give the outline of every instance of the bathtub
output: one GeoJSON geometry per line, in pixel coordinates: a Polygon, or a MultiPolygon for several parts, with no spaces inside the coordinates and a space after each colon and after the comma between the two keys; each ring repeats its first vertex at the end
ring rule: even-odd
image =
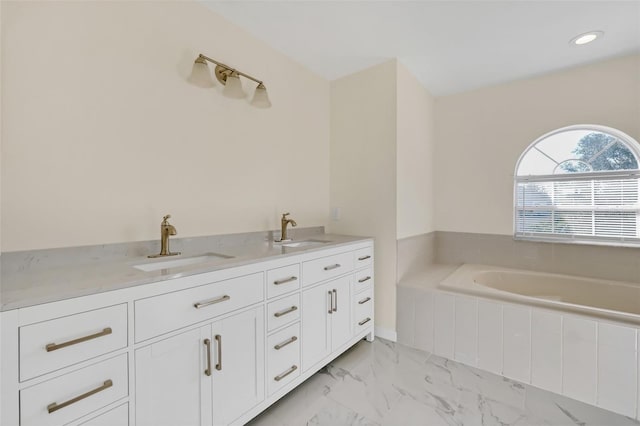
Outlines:
{"type": "Polygon", "coordinates": [[[640,359],[638,355],[640,327],[640,285],[635,284],[518,270],[493,266],[461,265],[435,286],[430,284],[398,287],[399,338],[401,342],[452,360],[640,420],[640,359]]]}
{"type": "Polygon", "coordinates": [[[640,326],[640,284],[622,282],[512,269],[483,265],[467,265],[462,266],[440,283],[439,288],[491,298],[587,315],[599,318],[621,321],[640,326]]]}

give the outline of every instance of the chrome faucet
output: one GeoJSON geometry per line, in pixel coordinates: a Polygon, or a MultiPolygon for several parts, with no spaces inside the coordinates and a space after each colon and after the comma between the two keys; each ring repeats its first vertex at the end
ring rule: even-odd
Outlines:
{"type": "Polygon", "coordinates": [[[288,241],[287,232],[287,224],[291,224],[292,227],[296,227],[297,223],[292,219],[287,219],[286,217],[291,213],[284,213],[283,215],[282,213],[281,224],[281,237],[280,241],[288,241]]]}
{"type": "Polygon", "coordinates": [[[169,237],[178,233],[173,225],[169,224],[168,220],[172,215],[167,215],[163,217],[163,220],[160,226],[161,228],[161,249],[159,254],[147,256],[150,258],[154,258],[168,256],[180,255],[182,253],[178,252],[172,253],[169,249],[169,237]]]}

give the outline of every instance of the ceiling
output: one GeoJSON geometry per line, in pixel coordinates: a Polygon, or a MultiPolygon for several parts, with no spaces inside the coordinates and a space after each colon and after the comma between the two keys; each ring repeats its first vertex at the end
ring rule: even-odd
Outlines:
{"type": "Polygon", "coordinates": [[[413,1],[308,1],[300,0],[278,1],[203,1],[208,7],[326,79],[333,80],[397,57],[433,95],[440,96],[534,76],[558,70],[640,51],[640,0],[613,1],[510,0],[498,1],[473,0],[413,1]],[[588,45],[580,46],[569,45],[569,40],[579,34],[593,30],[604,30],[605,36],[588,45]]]}

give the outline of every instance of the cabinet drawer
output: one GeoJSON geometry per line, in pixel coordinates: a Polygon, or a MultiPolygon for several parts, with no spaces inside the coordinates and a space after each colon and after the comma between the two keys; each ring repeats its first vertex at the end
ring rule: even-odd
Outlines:
{"type": "Polygon", "coordinates": [[[305,286],[328,279],[344,274],[353,270],[353,261],[354,257],[353,252],[348,252],[303,262],[303,286],[305,286]]]}
{"type": "Polygon", "coordinates": [[[295,264],[267,271],[267,297],[270,298],[277,296],[282,295],[300,288],[300,264],[295,264]]]}
{"type": "Polygon", "coordinates": [[[268,337],[267,342],[267,348],[268,394],[270,395],[300,375],[300,324],[296,323],[268,337]]]}
{"type": "Polygon", "coordinates": [[[373,247],[366,247],[361,249],[354,251],[354,260],[355,268],[357,269],[362,267],[371,265],[373,262],[373,247]]]}
{"type": "Polygon", "coordinates": [[[373,289],[370,288],[356,295],[354,300],[355,324],[355,332],[356,334],[363,330],[373,326],[374,314],[374,304],[373,289]]]}
{"type": "Polygon", "coordinates": [[[297,293],[273,302],[268,304],[267,311],[268,318],[267,322],[269,331],[273,330],[284,325],[297,320],[300,318],[300,295],[297,293]]]}
{"type": "Polygon", "coordinates": [[[58,425],[65,424],[127,396],[128,392],[127,361],[127,354],[118,356],[64,375],[20,391],[20,410],[21,426],[35,425],[39,426],[58,425]]]}
{"type": "Polygon", "coordinates": [[[124,404],[117,407],[100,415],[80,424],[79,426],[127,426],[129,423],[128,404],[124,404]]]}
{"type": "Polygon", "coordinates": [[[355,287],[355,293],[359,292],[372,287],[374,279],[373,272],[373,266],[369,266],[361,270],[356,271],[354,275],[355,275],[354,285],[355,287]]]}
{"type": "Polygon", "coordinates": [[[94,310],[20,327],[19,332],[20,372],[20,380],[22,381],[104,354],[127,346],[127,304],[122,304],[100,309],[94,310]]]}
{"type": "Polygon", "coordinates": [[[227,280],[135,301],[135,338],[137,342],[192,324],[259,302],[264,299],[263,273],[254,274],[227,280]]]}

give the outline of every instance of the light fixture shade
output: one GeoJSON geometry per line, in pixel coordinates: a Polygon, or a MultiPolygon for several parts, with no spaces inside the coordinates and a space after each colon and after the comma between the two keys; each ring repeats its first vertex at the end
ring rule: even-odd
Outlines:
{"type": "Polygon", "coordinates": [[[236,72],[232,72],[226,76],[226,82],[225,86],[223,90],[223,95],[230,98],[240,99],[245,97],[246,95],[243,90],[241,82],[239,76],[236,72]]]}
{"type": "Polygon", "coordinates": [[[266,88],[261,82],[257,87],[254,94],[251,104],[252,105],[258,108],[267,108],[271,107],[271,102],[270,102],[266,88]]]}
{"type": "Polygon", "coordinates": [[[204,60],[196,59],[193,65],[192,71],[189,77],[188,81],[192,84],[199,87],[207,88],[214,87],[215,84],[212,77],[211,73],[207,64],[204,60]]]}

